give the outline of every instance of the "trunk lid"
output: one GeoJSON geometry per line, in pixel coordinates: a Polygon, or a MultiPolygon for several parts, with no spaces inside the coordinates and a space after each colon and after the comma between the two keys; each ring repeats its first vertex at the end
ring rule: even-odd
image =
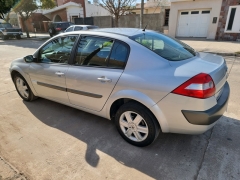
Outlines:
{"type": "Polygon", "coordinates": [[[175,76],[179,76],[183,77],[183,76],[187,79],[188,79],[200,73],[205,73],[209,74],[212,78],[214,82],[216,90],[215,96],[217,100],[221,96],[222,90],[222,88],[225,83],[227,79],[227,66],[224,58],[220,56],[213,54],[205,53],[199,52],[201,53],[197,53],[196,57],[192,58],[188,60],[181,61],[175,62],[177,61],[169,61],[170,65],[177,69],[175,71],[175,76]]]}

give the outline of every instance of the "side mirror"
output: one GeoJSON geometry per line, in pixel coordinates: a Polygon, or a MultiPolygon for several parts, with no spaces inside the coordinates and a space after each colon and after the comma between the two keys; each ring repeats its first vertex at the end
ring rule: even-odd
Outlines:
{"type": "Polygon", "coordinates": [[[38,59],[32,56],[33,55],[29,55],[25,57],[24,58],[25,62],[27,63],[36,62],[37,60],[38,59]]]}

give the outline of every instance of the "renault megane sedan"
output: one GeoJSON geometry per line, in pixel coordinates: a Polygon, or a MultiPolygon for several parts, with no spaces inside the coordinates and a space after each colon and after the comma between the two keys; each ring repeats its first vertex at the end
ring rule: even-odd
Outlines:
{"type": "Polygon", "coordinates": [[[39,47],[35,53],[13,61],[10,68],[11,77],[21,98],[26,101],[32,101],[39,97],[45,98],[54,101],[106,118],[114,121],[117,129],[122,137],[128,142],[136,146],[146,146],[152,143],[158,136],[160,132],[166,133],[201,134],[214,126],[227,108],[230,89],[227,80],[227,67],[224,58],[220,56],[206,53],[195,52],[192,48],[178,40],[156,32],[148,30],[125,28],[112,28],[110,29],[98,29],[91,31],[83,31],[64,33],[52,38],[39,47]]]}

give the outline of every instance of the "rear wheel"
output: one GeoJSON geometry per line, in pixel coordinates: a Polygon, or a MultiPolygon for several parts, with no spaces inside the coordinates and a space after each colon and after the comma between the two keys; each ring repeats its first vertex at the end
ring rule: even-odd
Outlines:
{"type": "Polygon", "coordinates": [[[156,119],[148,109],[142,105],[138,103],[134,102],[128,102],[120,107],[116,114],[115,121],[117,129],[122,137],[128,142],[133,145],[141,147],[149,145],[156,139],[160,131],[160,128],[156,119]]]}
{"type": "Polygon", "coordinates": [[[26,101],[32,101],[36,99],[37,98],[32,92],[29,86],[26,81],[20,74],[16,74],[14,77],[14,83],[17,91],[21,98],[26,101]]]}
{"type": "Polygon", "coordinates": [[[50,37],[53,37],[53,33],[52,29],[49,29],[49,33],[50,37]]]}

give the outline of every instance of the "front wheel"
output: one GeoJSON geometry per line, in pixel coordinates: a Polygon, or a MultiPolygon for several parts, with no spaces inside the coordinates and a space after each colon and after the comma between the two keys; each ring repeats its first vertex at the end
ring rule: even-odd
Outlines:
{"type": "Polygon", "coordinates": [[[6,35],[6,37],[2,32],[0,35],[2,39],[2,40],[6,40],[10,38],[6,35]]]}
{"type": "Polygon", "coordinates": [[[37,98],[32,92],[29,86],[26,81],[20,74],[16,74],[14,78],[14,83],[17,91],[21,98],[26,101],[32,101],[36,99],[37,98]]]}
{"type": "Polygon", "coordinates": [[[160,131],[160,128],[158,123],[156,119],[148,109],[142,105],[138,103],[134,102],[128,102],[120,107],[116,114],[115,119],[115,123],[118,131],[123,138],[128,142],[133,145],[141,147],[150,145],[157,137],[160,131]]]}

